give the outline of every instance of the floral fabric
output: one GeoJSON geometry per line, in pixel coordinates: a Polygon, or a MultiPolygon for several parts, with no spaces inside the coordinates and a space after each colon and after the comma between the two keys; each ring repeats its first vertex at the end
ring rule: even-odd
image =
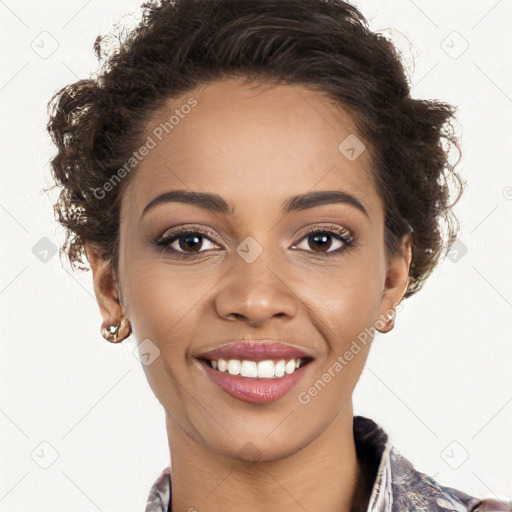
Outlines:
{"type": "MultiPolygon", "coordinates": [[[[416,470],[411,463],[394,447],[388,441],[387,434],[373,420],[359,416],[354,416],[354,436],[358,458],[375,477],[367,512],[512,512],[512,499],[482,498],[473,497],[459,490],[439,484],[431,477],[416,470]]],[[[145,512],[171,512],[171,489],[170,466],[166,466],[150,489],[145,512]]]]}

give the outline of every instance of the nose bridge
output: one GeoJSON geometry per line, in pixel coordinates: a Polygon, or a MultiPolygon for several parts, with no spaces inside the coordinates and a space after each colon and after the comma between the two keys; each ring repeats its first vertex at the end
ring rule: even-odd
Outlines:
{"type": "Polygon", "coordinates": [[[298,299],[292,289],[286,282],[286,277],[281,270],[282,266],[278,264],[279,256],[261,246],[254,238],[248,237],[236,248],[236,254],[233,254],[233,266],[221,285],[215,299],[215,305],[218,315],[225,318],[240,318],[252,323],[261,323],[274,317],[287,317],[292,318],[296,313],[298,299]]]}

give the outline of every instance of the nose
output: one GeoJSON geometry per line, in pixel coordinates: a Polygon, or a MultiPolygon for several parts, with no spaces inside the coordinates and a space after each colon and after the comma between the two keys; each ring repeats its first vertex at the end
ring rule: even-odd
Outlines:
{"type": "Polygon", "coordinates": [[[241,321],[251,327],[259,327],[267,323],[274,318],[289,320],[296,316],[299,306],[299,299],[293,289],[293,278],[290,282],[290,276],[281,271],[267,259],[264,251],[254,262],[248,263],[241,258],[237,259],[231,271],[225,276],[219,285],[218,292],[214,298],[216,312],[222,318],[234,321],[241,321]]]}

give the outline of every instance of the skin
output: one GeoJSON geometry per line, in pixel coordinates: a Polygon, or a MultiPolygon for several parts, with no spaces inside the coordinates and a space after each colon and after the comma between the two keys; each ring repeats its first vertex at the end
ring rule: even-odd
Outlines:
{"type": "MultiPolygon", "coordinates": [[[[172,511],[183,512],[192,508],[210,512],[243,511],[357,511],[367,506],[370,486],[357,460],[354,443],[352,394],[368,355],[371,341],[306,405],[297,400],[298,392],[307,391],[357,339],[357,335],[383,318],[400,302],[407,288],[412,242],[407,234],[397,254],[387,255],[384,244],[384,206],[371,180],[369,150],[351,162],[337,147],[350,134],[357,134],[352,117],[316,90],[296,85],[263,86],[236,78],[204,85],[174,100],[153,114],[146,127],[148,135],[193,96],[199,104],[142,160],[123,196],[121,209],[119,275],[87,245],[87,255],[92,268],[96,295],[105,325],[128,316],[137,342],[149,339],[161,353],[145,370],[149,384],[164,408],[171,460],[172,511]],[[264,404],[251,404],[232,397],[208,379],[194,355],[231,340],[266,338],[283,341],[305,349],[314,356],[299,384],[280,400],[264,404]],[[220,194],[235,211],[234,215],[212,212],[195,205],[173,202],[159,204],[140,217],[145,206],[159,194],[176,189],[220,194]],[[343,190],[361,201],[368,215],[348,204],[332,203],[284,215],[279,211],[285,199],[314,190],[343,190]],[[154,243],[167,229],[181,225],[211,230],[197,245],[172,243],[187,259],[157,250],[154,243]],[[324,250],[303,232],[308,228],[328,229],[330,224],[351,230],[358,244],[330,257],[325,254],[344,245],[333,237],[324,250]],[[264,250],[251,264],[238,255],[235,249],[250,235],[264,250]]],[[[378,329],[383,333],[393,329],[392,321],[378,329]]]]}

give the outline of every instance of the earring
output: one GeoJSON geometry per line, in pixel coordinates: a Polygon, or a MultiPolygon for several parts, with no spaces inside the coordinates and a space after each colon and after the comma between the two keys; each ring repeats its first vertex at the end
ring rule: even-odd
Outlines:
{"type": "Polygon", "coordinates": [[[121,324],[113,324],[106,326],[102,326],[101,335],[108,341],[112,343],[118,343],[123,341],[127,337],[131,334],[131,326],[129,322],[126,318],[122,318],[121,324]],[[128,327],[127,333],[119,337],[122,331],[126,329],[128,327]]]}
{"type": "Polygon", "coordinates": [[[382,324],[383,320],[378,320],[378,324],[382,325],[382,327],[376,327],[376,330],[384,334],[390,331],[393,327],[393,315],[392,313],[388,313],[386,321],[383,326],[382,324]]]}

